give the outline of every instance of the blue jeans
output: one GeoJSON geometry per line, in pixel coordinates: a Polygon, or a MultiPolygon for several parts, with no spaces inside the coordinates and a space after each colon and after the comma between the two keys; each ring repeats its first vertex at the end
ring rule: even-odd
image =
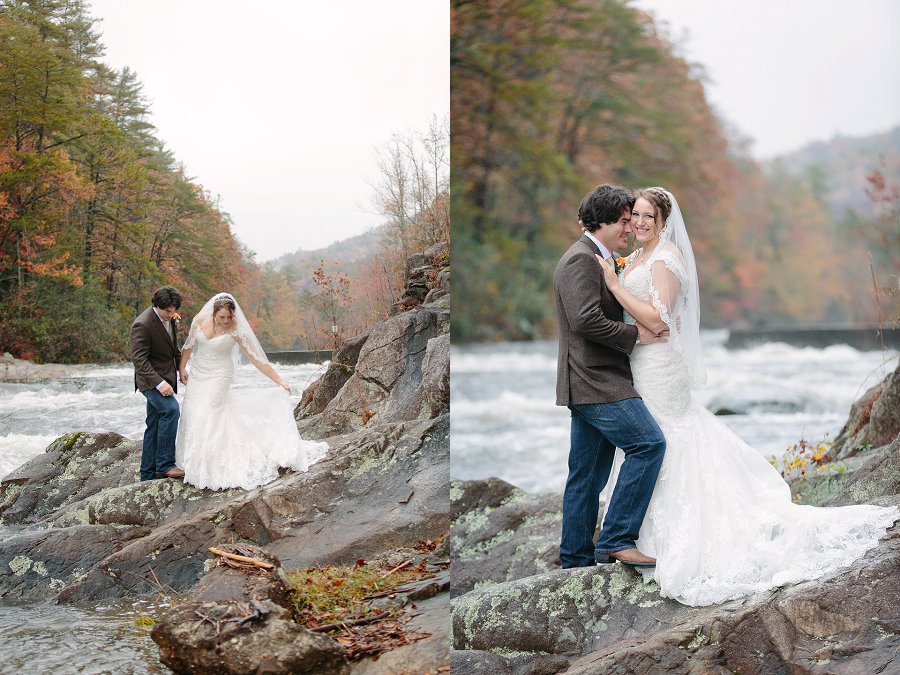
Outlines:
{"type": "Polygon", "coordinates": [[[634,547],[645,514],[654,488],[665,450],[665,440],[662,432],[640,398],[631,398],[611,403],[571,405],[571,433],[568,465],[569,471],[563,498],[563,513],[560,558],[563,568],[590,566],[610,553],[634,547]],[[616,446],[624,450],[625,456],[615,488],[607,506],[604,524],[595,548],[593,535],[597,524],[600,492],[606,484],[613,464],[616,446]]]}
{"type": "Polygon", "coordinates": [[[175,442],[180,414],[178,402],[174,395],[164,397],[156,388],[140,392],[147,398],[146,430],[143,439],[140,473],[140,480],[145,481],[157,478],[175,466],[175,442]]]}

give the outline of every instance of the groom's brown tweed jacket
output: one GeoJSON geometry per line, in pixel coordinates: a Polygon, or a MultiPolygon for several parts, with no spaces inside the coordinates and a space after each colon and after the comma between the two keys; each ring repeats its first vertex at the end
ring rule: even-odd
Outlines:
{"type": "Polygon", "coordinates": [[[623,323],[623,309],[607,288],[601,269],[594,256],[601,251],[585,234],[561,257],[554,274],[554,281],[559,337],[556,405],[608,403],[638,396],[634,388],[628,356],[636,344],[638,333],[636,326],[623,323]]]}
{"type": "MultiPolygon", "coordinates": [[[[177,393],[177,364],[181,357],[176,340],[169,336],[166,328],[151,306],[136,318],[131,326],[130,337],[130,345],[131,359],[135,369],[135,389],[143,391],[154,388],[164,379],[177,393]]],[[[173,335],[177,335],[173,322],[173,335]]]]}

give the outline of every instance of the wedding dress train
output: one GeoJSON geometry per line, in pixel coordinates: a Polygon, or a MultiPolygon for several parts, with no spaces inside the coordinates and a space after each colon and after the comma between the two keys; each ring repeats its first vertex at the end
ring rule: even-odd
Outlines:
{"type": "Polygon", "coordinates": [[[293,417],[289,396],[284,390],[271,386],[265,388],[247,389],[232,387],[235,376],[235,339],[229,334],[208,338],[198,329],[190,361],[191,367],[176,440],[176,464],[184,469],[186,482],[201,488],[222,489],[236,487],[251,489],[277,478],[279,467],[288,467],[296,471],[305,471],[326,453],[328,447],[326,443],[301,440],[293,417]]]}
{"type": "MultiPolygon", "coordinates": [[[[666,436],[667,446],[659,477],[636,544],[641,551],[657,559],[656,567],[642,570],[646,580],[655,579],[662,595],[689,605],[710,605],[786,584],[817,578],[855,561],[872,548],[900,515],[897,509],[866,505],[824,508],[792,504],[790,489],[776,469],[690,395],[690,371],[675,341],[636,346],[630,360],[635,387],[666,436]]],[[[651,282],[651,265],[661,260],[673,271],[680,265],[676,256],[662,247],[643,264],[635,267],[619,280],[634,297],[661,308],[651,282]]],[[[623,456],[620,450],[605,494],[612,495],[616,474],[623,456]]]]}

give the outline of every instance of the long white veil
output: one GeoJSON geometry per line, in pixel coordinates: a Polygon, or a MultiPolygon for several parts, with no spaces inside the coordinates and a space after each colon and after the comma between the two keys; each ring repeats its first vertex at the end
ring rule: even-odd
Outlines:
{"type": "Polygon", "coordinates": [[[231,334],[235,341],[233,356],[236,368],[239,364],[242,351],[255,365],[263,365],[269,363],[265,353],[240,306],[234,297],[228,293],[218,293],[209,299],[193,319],[189,333],[182,350],[194,347],[199,332],[205,329],[210,330],[213,324],[213,310],[216,300],[227,299],[234,303],[234,328],[231,334]]]}
{"type": "Polygon", "coordinates": [[[662,318],[669,326],[671,343],[685,358],[693,383],[703,385],[706,381],[706,372],[699,332],[700,311],[699,284],[695,259],[683,216],[676,199],[670,192],[661,188],[650,189],[664,191],[673,207],[660,234],[660,241],[651,257],[656,260],[651,268],[651,295],[654,306],[659,310],[662,318]]]}

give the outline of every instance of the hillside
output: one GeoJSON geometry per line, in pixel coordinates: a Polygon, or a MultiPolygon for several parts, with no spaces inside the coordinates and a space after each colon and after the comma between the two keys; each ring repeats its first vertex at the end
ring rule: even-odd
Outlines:
{"type": "Polygon", "coordinates": [[[809,180],[815,191],[819,192],[835,218],[842,218],[848,210],[863,212],[871,208],[864,190],[869,186],[866,177],[877,169],[887,176],[900,176],[900,125],[886,132],[860,137],[836,136],[830,140],[811,143],[796,151],[778,157],[763,164],[764,171],[770,179],[784,173],[809,180]]]}
{"type": "Polygon", "coordinates": [[[310,250],[299,249],[293,253],[287,253],[265,264],[280,272],[292,268],[292,275],[298,289],[313,287],[312,272],[323,262],[335,264],[348,275],[354,276],[360,262],[376,256],[378,238],[383,234],[384,226],[379,226],[366,233],[341,240],[322,248],[310,250]]]}

